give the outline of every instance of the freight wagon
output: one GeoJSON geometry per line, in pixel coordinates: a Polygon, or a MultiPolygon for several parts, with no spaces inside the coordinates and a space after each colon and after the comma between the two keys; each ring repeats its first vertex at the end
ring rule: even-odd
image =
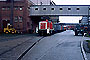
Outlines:
{"type": "Polygon", "coordinates": [[[53,25],[54,29],[55,34],[56,33],[61,32],[66,30],[64,26],[65,25],[59,24],[61,23],[57,23],[53,25]]]}

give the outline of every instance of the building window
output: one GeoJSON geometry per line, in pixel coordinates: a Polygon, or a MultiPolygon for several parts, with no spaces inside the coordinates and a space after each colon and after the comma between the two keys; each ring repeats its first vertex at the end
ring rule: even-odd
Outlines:
{"type": "Polygon", "coordinates": [[[18,16],[15,16],[14,20],[16,21],[14,22],[18,22],[18,16]]]}
{"type": "Polygon", "coordinates": [[[2,10],[6,10],[6,7],[2,7],[2,10]]]}
{"type": "Polygon", "coordinates": [[[7,10],[10,10],[10,7],[8,5],[7,10]]]}
{"type": "Polygon", "coordinates": [[[46,8],[43,8],[43,10],[46,10],[46,8]]]}
{"type": "Polygon", "coordinates": [[[63,8],[58,9],[61,10],[63,10],[63,8]]]}
{"type": "Polygon", "coordinates": [[[89,9],[90,11],[90,8],[89,9]]]}
{"type": "Polygon", "coordinates": [[[19,22],[22,22],[23,19],[22,16],[19,16],[19,22]]]}
{"type": "Polygon", "coordinates": [[[71,8],[68,8],[68,10],[71,10],[71,8]]]}
{"type": "Polygon", "coordinates": [[[1,8],[3,9],[1,10],[10,10],[10,6],[5,6],[1,8]]]}
{"type": "Polygon", "coordinates": [[[80,10],[80,8],[77,8],[77,10],[80,10]]]}
{"type": "Polygon", "coordinates": [[[35,8],[35,10],[38,10],[38,8],[35,8]]]}
{"type": "Polygon", "coordinates": [[[18,6],[13,7],[16,9],[14,10],[18,10],[18,6]]]}
{"type": "Polygon", "coordinates": [[[51,8],[51,10],[54,10],[54,8],[51,8]]]}
{"type": "Polygon", "coordinates": [[[21,10],[24,8],[20,7],[20,11],[21,10]]]}

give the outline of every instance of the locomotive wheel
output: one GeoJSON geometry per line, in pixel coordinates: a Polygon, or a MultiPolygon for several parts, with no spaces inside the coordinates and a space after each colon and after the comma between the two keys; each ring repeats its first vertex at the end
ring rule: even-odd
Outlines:
{"type": "Polygon", "coordinates": [[[42,31],[41,35],[44,35],[42,31]]]}
{"type": "Polygon", "coordinates": [[[84,36],[84,33],[82,33],[82,36],[84,36]]]}
{"type": "Polygon", "coordinates": [[[49,31],[50,36],[52,33],[52,31],[49,31]]]}

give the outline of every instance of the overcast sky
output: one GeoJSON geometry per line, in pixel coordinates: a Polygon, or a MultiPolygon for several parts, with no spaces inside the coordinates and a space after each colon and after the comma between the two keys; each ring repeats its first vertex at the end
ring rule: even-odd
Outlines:
{"type": "Polygon", "coordinates": [[[90,0],[50,0],[53,1],[58,5],[90,5],[90,0]]]}
{"type": "MultiPolygon", "coordinates": [[[[58,5],[90,5],[90,0],[50,0],[53,1],[58,5]]],[[[70,17],[63,16],[61,17],[59,17],[60,23],[79,23],[79,20],[83,17],[72,17],[68,16],[70,17]]]]}

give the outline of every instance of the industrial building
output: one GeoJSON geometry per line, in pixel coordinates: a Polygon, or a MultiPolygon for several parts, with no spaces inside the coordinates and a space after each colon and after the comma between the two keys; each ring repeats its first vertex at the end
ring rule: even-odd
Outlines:
{"type": "Polygon", "coordinates": [[[30,9],[29,11],[30,8],[29,7],[34,3],[28,0],[14,0],[13,3],[13,10],[11,7],[12,3],[11,0],[0,0],[0,31],[3,31],[4,28],[8,26],[6,25],[12,21],[14,23],[12,23],[14,28],[19,32],[30,32],[32,29],[32,21],[29,15],[30,9]],[[12,14],[13,12],[13,17],[11,16],[12,14]],[[12,18],[14,19],[11,19],[12,18]]]}
{"type": "Polygon", "coordinates": [[[3,32],[4,28],[6,28],[8,23],[10,23],[12,26],[13,24],[13,26],[17,31],[18,32],[30,33],[35,32],[35,29],[37,25],[38,27],[38,22],[46,19],[42,19],[42,17],[50,17],[49,18],[51,21],[52,19],[54,23],[58,21],[57,20],[59,20],[59,18],[57,19],[57,17],[53,16],[49,16],[51,17],[47,16],[30,16],[30,6],[33,5],[54,5],[56,4],[52,1],[51,3],[51,0],[13,0],[13,6],[12,4],[12,0],[0,0],[0,32],[3,32]]]}

